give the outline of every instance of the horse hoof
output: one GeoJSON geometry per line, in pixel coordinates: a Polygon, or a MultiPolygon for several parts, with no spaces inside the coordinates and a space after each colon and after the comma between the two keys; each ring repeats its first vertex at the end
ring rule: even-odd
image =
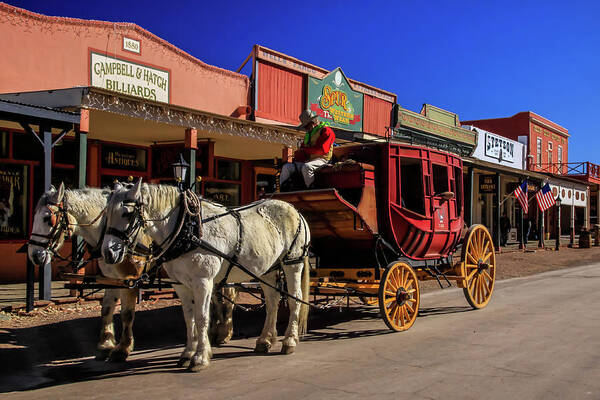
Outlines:
{"type": "Polygon", "coordinates": [[[209,365],[208,363],[204,364],[191,361],[189,366],[187,368],[188,371],[191,372],[198,372],[207,368],[209,365]]]}
{"type": "Polygon", "coordinates": [[[281,351],[282,354],[287,354],[285,355],[291,354],[295,352],[295,346],[283,345],[281,351]]]}
{"type": "Polygon", "coordinates": [[[257,353],[268,353],[270,349],[271,346],[267,343],[258,343],[255,345],[254,352],[257,353]]]}
{"type": "Polygon", "coordinates": [[[104,349],[100,350],[97,350],[95,355],[95,359],[99,361],[105,361],[109,356],[112,349],[104,349]]]}
{"type": "Polygon", "coordinates": [[[180,358],[178,361],[177,366],[181,368],[187,368],[190,366],[191,360],[190,358],[180,358]]]}
{"type": "Polygon", "coordinates": [[[110,353],[109,360],[111,362],[125,362],[129,354],[121,350],[115,350],[110,353]]]}

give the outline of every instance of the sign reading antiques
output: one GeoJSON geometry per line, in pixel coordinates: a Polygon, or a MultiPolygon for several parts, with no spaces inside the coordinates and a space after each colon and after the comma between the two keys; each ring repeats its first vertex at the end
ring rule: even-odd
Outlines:
{"type": "Polygon", "coordinates": [[[479,178],[479,191],[481,194],[492,193],[496,193],[496,179],[495,175],[480,175],[479,178]]]}
{"type": "Polygon", "coordinates": [[[90,52],[90,81],[92,86],[98,87],[117,92],[154,101],[169,103],[170,74],[169,71],[162,70],[105,55],[94,52],[90,52]]]}
{"type": "Polygon", "coordinates": [[[498,159],[499,161],[503,161],[514,162],[514,143],[500,136],[487,132],[485,132],[485,155],[494,158],[498,159]]]}
{"type": "Polygon", "coordinates": [[[106,145],[102,145],[102,168],[123,170],[140,171],[146,171],[146,150],[142,149],[125,147],[121,147],[106,145]]]}
{"type": "Polygon", "coordinates": [[[332,128],[337,128],[352,131],[363,131],[363,125],[362,117],[363,111],[363,94],[355,91],[351,88],[348,81],[340,68],[336,68],[321,80],[313,77],[308,77],[308,108],[316,113],[322,121],[328,122],[332,128]]]}

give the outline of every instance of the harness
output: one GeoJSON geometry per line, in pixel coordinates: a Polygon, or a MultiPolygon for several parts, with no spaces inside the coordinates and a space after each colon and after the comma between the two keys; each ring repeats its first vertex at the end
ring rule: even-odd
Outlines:
{"type": "MultiPolygon", "coordinates": [[[[229,209],[224,213],[212,216],[205,219],[202,218],[202,202],[207,201],[188,189],[180,194],[180,205],[175,207],[163,218],[154,220],[143,218],[143,202],[138,201],[124,202],[124,205],[130,205],[134,207],[133,212],[123,215],[130,218],[128,224],[124,232],[111,227],[106,230],[106,234],[111,234],[122,240],[127,246],[127,251],[131,252],[135,246],[139,230],[149,222],[165,220],[179,207],[179,221],[175,230],[169,234],[157,248],[156,253],[151,248],[149,256],[155,261],[151,270],[143,275],[136,284],[145,279],[154,279],[161,265],[197,248],[203,249],[227,261],[229,265],[223,279],[216,284],[217,291],[224,287],[233,268],[236,267],[254,279],[288,297],[307,305],[311,305],[262,279],[239,262],[238,258],[241,250],[244,231],[240,211],[252,208],[264,203],[266,199],[249,205],[229,209]],[[202,238],[202,225],[231,214],[237,222],[238,230],[238,238],[233,255],[227,254],[218,249],[202,238]]],[[[309,236],[305,220],[301,217],[289,251],[271,268],[265,274],[281,269],[282,265],[288,265],[301,261],[307,256],[309,246],[306,242],[302,248],[302,254],[295,258],[289,258],[293,247],[297,240],[304,224],[305,242],[309,236]]]]}
{"type": "Polygon", "coordinates": [[[69,228],[69,221],[63,201],[59,203],[49,202],[44,206],[49,210],[50,214],[48,221],[50,224],[51,228],[48,234],[43,234],[32,232],[30,237],[34,237],[32,236],[48,239],[44,242],[30,239],[27,243],[41,247],[46,251],[52,254],[56,254],[59,240],[63,234],[65,240],[71,236],[72,232],[69,228]]]}

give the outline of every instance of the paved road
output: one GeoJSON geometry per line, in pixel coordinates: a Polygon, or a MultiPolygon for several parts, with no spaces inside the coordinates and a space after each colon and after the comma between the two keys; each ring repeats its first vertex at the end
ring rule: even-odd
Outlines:
{"type": "Polygon", "coordinates": [[[54,361],[45,372],[45,378],[23,375],[20,380],[32,384],[46,383],[48,387],[8,394],[7,398],[105,398],[284,399],[352,399],[357,398],[400,399],[600,399],[600,264],[552,272],[525,278],[498,282],[493,300],[486,309],[470,312],[460,290],[452,289],[423,295],[420,316],[409,332],[390,334],[374,311],[348,314],[332,313],[326,316],[331,324],[319,324],[299,347],[296,354],[288,356],[277,355],[259,356],[251,354],[254,339],[235,340],[228,346],[216,350],[211,369],[195,374],[181,372],[174,367],[181,347],[153,348],[137,352],[127,364],[119,366],[87,359],[54,361]],[[52,381],[53,371],[60,371],[79,381],[72,383],[52,381]]]}

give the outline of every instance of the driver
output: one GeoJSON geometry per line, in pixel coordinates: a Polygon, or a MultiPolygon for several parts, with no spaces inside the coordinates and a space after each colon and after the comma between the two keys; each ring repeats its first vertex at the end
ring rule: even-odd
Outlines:
{"type": "Polygon", "coordinates": [[[317,114],[309,110],[305,110],[299,117],[301,123],[298,128],[306,130],[306,134],[300,148],[294,153],[294,162],[284,164],[280,176],[280,186],[289,178],[297,168],[302,174],[306,188],[310,188],[314,181],[314,175],[316,170],[325,164],[328,163],[332,156],[333,146],[335,139],[335,132],[323,122],[319,123],[317,114]]]}

